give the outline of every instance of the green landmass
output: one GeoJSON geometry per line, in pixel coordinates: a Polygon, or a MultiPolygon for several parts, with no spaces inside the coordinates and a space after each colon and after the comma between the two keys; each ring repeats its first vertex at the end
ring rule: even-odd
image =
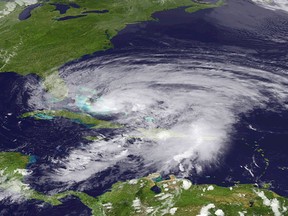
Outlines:
{"type": "Polygon", "coordinates": [[[18,177],[16,176],[22,177],[22,175],[18,173],[14,173],[15,170],[18,169],[25,169],[29,161],[29,157],[19,154],[21,153],[11,152],[0,152],[0,170],[5,170],[5,174],[11,176],[18,177]]]}
{"type": "Polygon", "coordinates": [[[171,175],[169,180],[155,181],[150,176],[136,180],[116,183],[110,191],[99,197],[99,201],[104,205],[104,210],[107,215],[181,215],[185,216],[190,215],[200,215],[202,208],[211,204],[215,206],[209,212],[214,216],[216,211],[223,211],[225,215],[239,215],[239,212],[248,215],[275,215],[270,204],[274,202],[279,204],[279,212],[284,215],[287,210],[288,204],[288,200],[280,196],[273,192],[263,188],[258,188],[251,184],[243,185],[239,184],[232,187],[222,187],[215,185],[194,185],[189,181],[185,179],[178,179],[171,175]],[[151,189],[155,185],[162,190],[159,194],[155,194],[151,189]],[[267,200],[265,201],[259,196],[263,193],[267,200]],[[105,203],[109,208],[105,208],[105,203]]]}
{"type": "Polygon", "coordinates": [[[20,194],[27,199],[34,199],[43,201],[55,206],[62,204],[62,199],[68,196],[73,196],[78,198],[85,205],[91,209],[92,215],[97,216],[105,215],[109,216],[160,215],[177,215],[181,216],[194,215],[201,215],[202,210],[210,206],[208,212],[212,215],[218,215],[222,212],[226,215],[255,215],[287,215],[288,200],[265,188],[260,188],[250,184],[241,184],[230,187],[222,187],[215,185],[195,185],[186,179],[179,179],[172,175],[167,180],[163,180],[160,174],[155,173],[145,177],[117,183],[112,186],[111,190],[98,197],[93,197],[83,192],[73,191],[67,191],[50,195],[46,195],[38,192],[30,188],[28,184],[23,184],[27,165],[29,161],[29,156],[24,156],[19,153],[7,152],[0,152],[0,189],[20,194]]]}
{"type": "Polygon", "coordinates": [[[77,59],[86,54],[91,54],[97,51],[105,50],[113,47],[111,40],[119,31],[123,29],[129,24],[146,21],[153,20],[152,14],[156,12],[182,7],[187,7],[186,12],[194,12],[198,10],[218,6],[220,3],[214,5],[205,3],[197,3],[190,0],[104,0],[91,1],[85,0],[76,0],[72,1],[66,0],[51,0],[48,2],[42,0],[42,6],[37,8],[32,11],[32,15],[28,20],[18,21],[18,15],[23,9],[23,7],[18,6],[15,11],[0,19],[0,72],[13,71],[25,75],[31,73],[35,73],[42,77],[46,77],[54,72],[62,65],[70,60],[77,59]],[[65,14],[61,15],[51,3],[67,3],[68,4],[72,2],[78,4],[81,8],[75,8],[71,7],[65,14]],[[82,17],[62,21],[58,21],[59,18],[67,16],[75,16],[80,15],[85,11],[90,10],[108,10],[108,13],[90,13],[82,17]]]}
{"type": "Polygon", "coordinates": [[[2,10],[6,8],[6,2],[1,2],[0,0],[0,10],[2,10]]]}
{"type": "Polygon", "coordinates": [[[91,209],[93,215],[98,216],[104,215],[103,213],[102,206],[98,199],[90,196],[86,193],[74,191],[68,191],[51,195],[47,195],[36,191],[29,187],[29,185],[25,184],[24,181],[25,176],[28,175],[28,171],[26,168],[29,162],[29,157],[15,152],[0,152],[0,189],[2,194],[6,192],[11,196],[21,197],[25,199],[33,199],[42,201],[50,204],[56,206],[62,204],[61,199],[62,199],[68,196],[74,196],[79,198],[81,202],[87,206],[91,209]]]}
{"type": "Polygon", "coordinates": [[[20,117],[23,118],[32,117],[39,120],[50,120],[56,117],[61,117],[69,119],[77,123],[83,124],[88,126],[93,129],[102,128],[111,128],[115,129],[121,127],[121,125],[117,124],[107,121],[97,119],[90,115],[86,113],[77,113],[66,110],[38,110],[36,111],[28,112],[21,115],[20,117]]]}
{"type": "Polygon", "coordinates": [[[213,8],[219,7],[225,4],[225,1],[224,0],[220,0],[214,4],[204,3],[201,4],[197,7],[189,7],[185,9],[186,12],[191,13],[195,12],[199,10],[213,8]]]}
{"type": "Polygon", "coordinates": [[[59,71],[55,69],[54,71],[52,70],[48,73],[49,75],[44,78],[43,82],[43,86],[45,90],[57,100],[60,101],[67,97],[69,91],[67,86],[63,79],[60,76],[58,72],[59,71]]]}
{"type": "Polygon", "coordinates": [[[62,203],[59,200],[52,196],[48,196],[40,193],[30,188],[29,185],[25,184],[24,181],[25,176],[29,174],[28,170],[26,168],[29,162],[29,157],[16,152],[0,152],[0,185],[1,193],[5,194],[5,190],[9,194],[13,196],[20,197],[27,199],[35,199],[43,201],[51,204],[52,205],[58,205],[62,203]]]}
{"type": "Polygon", "coordinates": [[[84,138],[89,141],[94,141],[102,139],[100,138],[102,137],[94,136],[85,136],[84,138]]]}

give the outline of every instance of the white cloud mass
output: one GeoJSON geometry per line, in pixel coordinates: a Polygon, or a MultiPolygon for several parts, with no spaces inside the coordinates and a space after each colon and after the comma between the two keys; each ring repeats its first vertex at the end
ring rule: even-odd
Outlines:
{"type": "Polygon", "coordinates": [[[286,0],[252,0],[252,1],[261,6],[268,9],[273,10],[280,10],[288,12],[288,1],[286,0]]]}
{"type": "Polygon", "coordinates": [[[136,155],[144,159],[146,166],[156,167],[159,172],[168,172],[178,167],[184,173],[192,169],[196,169],[201,172],[203,166],[215,164],[225,152],[229,146],[229,139],[240,114],[249,112],[256,108],[264,108],[271,98],[282,105],[287,98],[287,91],[285,87],[288,83],[287,77],[282,76],[283,71],[270,71],[270,69],[257,69],[250,66],[243,66],[227,61],[221,53],[203,54],[203,59],[197,60],[193,54],[186,53],[179,56],[175,54],[135,55],[125,55],[102,57],[83,62],[75,63],[62,69],[61,74],[68,86],[70,103],[48,105],[54,108],[79,109],[92,115],[105,116],[116,116],[116,122],[124,125],[125,131],[111,138],[92,143],[88,146],[71,151],[69,156],[61,161],[67,169],[58,169],[56,179],[62,181],[80,181],[125,159],[129,155],[136,155]],[[127,140],[132,137],[141,138],[130,144],[127,140]]]}

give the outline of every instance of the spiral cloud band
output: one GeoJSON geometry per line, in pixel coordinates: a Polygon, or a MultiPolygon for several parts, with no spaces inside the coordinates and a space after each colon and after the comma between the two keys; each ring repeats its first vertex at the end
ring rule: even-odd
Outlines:
{"type": "Polygon", "coordinates": [[[62,181],[82,181],[97,173],[128,159],[130,154],[143,159],[145,168],[153,167],[162,172],[168,172],[175,169],[184,174],[192,169],[200,173],[205,167],[217,163],[229,147],[229,139],[235,132],[233,126],[237,121],[240,114],[247,113],[256,108],[264,108],[272,100],[286,109],[288,79],[283,70],[270,67],[258,67],[259,62],[243,54],[215,52],[211,53],[205,51],[196,54],[187,50],[182,53],[159,54],[122,54],[100,57],[85,62],[85,65],[80,62],[67,66],[60,72],[68,87],[70,102],[66,104],[53,104],[57,108],[64,108],[74,110],[81,110],[95,116],[110,117],[116,122],[124,126],[117,135],[95,141],[87,146],[72,150],[67,158],[60,160],[64,168],[57,169],[53,178],[62,181]],[[240,66],[237,62],[247,58],[247,64],[240,66]]]}

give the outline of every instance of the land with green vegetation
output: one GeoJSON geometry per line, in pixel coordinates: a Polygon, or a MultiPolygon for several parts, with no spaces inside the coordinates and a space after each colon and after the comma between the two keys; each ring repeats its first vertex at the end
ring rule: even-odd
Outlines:
{"type": "Polygon", "coordinates": [[[29,175],[29,171],[26,168],[29,163],[29,157],[16,152],[0,152],[0,187],[3,199],[7,193],[8,199],[10,195],[13,198],[10,200],[17,199],[35,199],[40,200],[44,202],[50,203],[52,205],[57,205],[62,204],[57,198],[40,193],[30,188],[29,185],[24,183],[24,179],[26,175],[29,175]]]}
{"type": "Polygon", "coordinates": [[[222,2],[216,4],[198,3],[189,0],[101,0],[97,1],[79,0],[70,1],[68,0],[52,0],[42,2],[42,6],[35,9],[31,12],[32,16],[26,20],[20,21],[17,16],[24,8],[19,6],[12,12],[8,15],[0,19],[0,72],[4,72],[13,71],[25,75],[31,73],[44,77],[54,73],[62,65],[67,62],[87,54],[91,54],[97,51],[105,50],[113,47],[111,40],[118,32],[126,27],[126,25],[145,21],[153,20],[152,13],[173,9],[180,7],[187,7],[186,12],[194,12],[201,9],[209,8],[219,6],[222,2]],[[78,4],[79,8],[71,7],[66,13],[61,15],[51,3],[71,4],[72,2],[78,4]],[[90,13],[78,18],[59,21],[58,19],[67,16],[74,16],[81,15],[85,11],[92,11],[94,10],[107,10],[107,13],[90,13]]]}
{"type": "Polygon", "coordinates": [[[78,198],[85,205],[91,209],[91,214],[96,216],[107,215],[115,216],[140,215],[202,215],[208,215],[207,211],[212,215],[263,215],[267,216],[271,215],[283,215],[287,214],[288,200],[265,188],[260,188],[250,184],[244,185],[239,184],[232,187],[222,187],[215,185],[195,185],[186,179],[179,179],[172,175],[166,180],[156,173],[139,179],[135,179],[124,182],[119,182],[113,185],[111,190],[98,197],[93,197],[83,192],[71,191],[47,195],[38,192],[32,189],[26,184],[24,184],[25,176],[29,173],[26,167],[29,162],[29,156],[21,155],[20,153],[6,152],[0,152],[0,175],[1,179],[0,183],[0,187],[4,194],[6,191],[9,196],[18,194],[27,199],[41,200],[55,206],[62,204],[62,199],[68,196],[73,196],[78,198]]]}
{"type": "Polygon", "coordinates": [[[101,138],[103,137],[93,136],[85,136],[84,138],[89,141],[95,141],[103,139],[101,138]]]}
{"type": "Polygon", "coordinates": [[[99,201],[103,204],[106,215],[184,215],[182,216],[191,215],[204,215],[205,209],[212,215],[217,215],[217,212],[222,212],[226,215],[237,215],[241,214],[248,215],[277,215],[276,211],[281,213],[279,214],[284,216],[288,206],[288,199],[281,197],[275,193],[263,188],[259,188],[249,184],[245,185],[236,185],[232,187],[222,187],[215,185],[193,185],[189,180],[183,179],[178,179],[171,175],[169,179],[156,182],[148,176],[148,177],[117,183],[112,187],[111,191],[99,197],[99,201]],[[155,193],[150,189],[156,186],[162,190],[155,193]]]}
{"type": "Polygon", "coordinates": [[[66,197],[72,195],[79,197],[82,202],[93,210],[93,215],[99,215],[98,212],[101,211],[101,207],[96,198],[91,197],[85,193],[72,191],[68,191],[52,195],[47,195],[38,192],[29,187],[29,185],[24,183],[25,176],[30,174],[26,168],[29,163],[29,156],[23,155],[19,153],[15,152],[0,152],[0,187],[3,198],[7,195],[7,198],[11,197],[15,199],[33,199],[42,201],[50,204],[54,206],[62,204],[61,199],[66,197]]]}
{"type": "Polygon", "coordinates": [[[114,129],[119,128],[122,126],[108,121],[100,120],[86,113],[80,113],[73,112],[66,110],[38,110],[36,111],[28,112],[21,115],[20,117],[23,118],[32,117],[38,120],[52,120],[53,118],[60,117],[72,120],[73,121],[80,124],[83,124],[93,129],[102,128],[109,128],[114,129]]]}
{"type": "Polygon", "coordinates": [[[5,8],[6,2],[4,2],[0,1],[0,10],[6,9],[5,8]]]}
{"type": "Polygon", "coordinates": [[[7,152],[0,152],[0,170],[6,170],[4,171],[6,175],[17,177],[22,177],[22,175],[14,172],[17,169],[25,169],[29,161],[29,157],[19,154],[21,153],[7,152]]]}

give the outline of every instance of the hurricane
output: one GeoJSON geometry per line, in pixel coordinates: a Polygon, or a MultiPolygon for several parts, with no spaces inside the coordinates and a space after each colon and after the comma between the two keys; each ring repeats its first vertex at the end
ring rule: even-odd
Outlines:
{"type": "Polygon", "coordinates": [[[32,97],[33,105],[41,107],[47,106],[51,109],[65,109],[84,112],[101,119],[108,119],[120,125],[114,134],[110,136],[103,131],[98,132],[100,138],[84,146],[70,150],[68,156],[55,161],[60,167],[55,168],[53,172],[49,174],[55,181],[69,182],[82,181],[112,166],[128,163],[132,156],[139,158],[137,166],[139,170],[154,170],[164,173],[177,172],[184,177],[192,172],[200,174],[210,167],[217,166],[228,151],[232,137],[238,132],[234,126],[239,121],[239,116],[257,109],[273,109],[277,106],[287,110],[287,91],[288,79],[286,69],[273,65],[273,60],[259,60],[248,52],[236,52],[218,49],[213,51],[198,47],[194,49],[180,50],[170,49],[163,52],[147,52],[143,51],[132,53],[128,51],[115,54],[109,54],[87,60],[83,62],[79,61],[62,68],[60,75],[64,80],[69,93],[64,101],[59,102],[51,101],[51,95],[40,96],[45,99],[40,101],[32,97]]]}

